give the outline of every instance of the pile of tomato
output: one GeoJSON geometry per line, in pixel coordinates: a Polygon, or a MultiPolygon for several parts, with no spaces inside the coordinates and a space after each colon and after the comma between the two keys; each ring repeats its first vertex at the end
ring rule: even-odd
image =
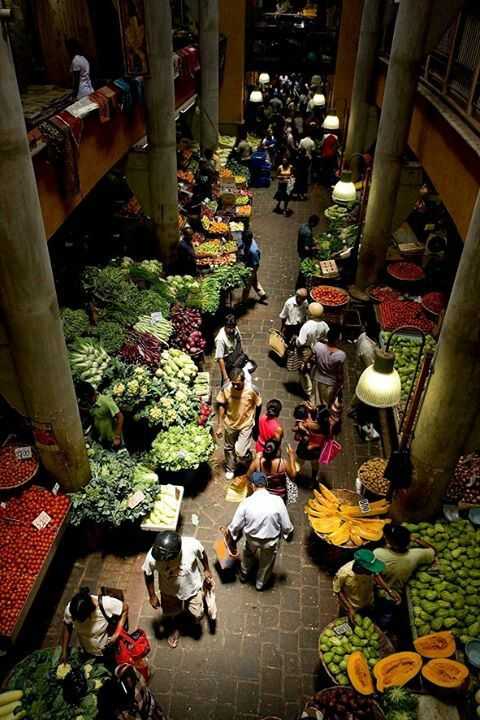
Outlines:
{"type": "Polygon", "coordinates": [[[379,318],[382,329],[387,330],[395,330],[404,326],[416,327],[426,333],[431,332],[433,325],[431,321],[427,318],[420,304],[413,301],[393,301],[389,302],[384,302],[379,305],[379,318]]]}
{"type": "Polygon", "coordinates": [[[51,548],[60,527],[68,511],[70,500],[65,496],[56,496],[43,488],[32,486],[18,496],[7,501],[5,505],[0,507],[0,634],[7,637],[12,634],[23,607],[51,548]],[[31,524],[43,510],[52,518],[45,528],[38,530],[31,524]]]}
{"type": "Polygon", "coordinates": [[[321,285],[311,289],[310,294],[313,300],[320,303],[325,306],[330,307],[341,306],[347,304],[349,297],[347,293],[343,290],[325,285],[321,285]]]}
{"type": "Polygon", "coordinates": [[[396,290],[388,286],[378,286],[370,289],[369,294],[371,298],[378,302],[385,302],[397,300],[400,296],[400,293],[396,290]]]}
{"type": "Polygon", "coordinates": [[[415,263],[400,261],[388,265],[387,270],[388,274],[398,280],[411,281],[419,281],[425,277],[424,271],[417,265],[415,263]]]}
{"type": "Polygon", "coordinates": [[[444,293],[432,291],[432,292],[425,294],[422,298],[422,303],[425,309],[435,315],[439,315],[446,306],[446,297],[444,293]]]}
{"type": "Polygon", "coordinates": [[[17,459],[15,452],[17,446],[9,445],[0,448],[0,488],[14,488],[26,482],[34,473],[38,467],[38,460],[34,457],[27,459],[17,459]]]}

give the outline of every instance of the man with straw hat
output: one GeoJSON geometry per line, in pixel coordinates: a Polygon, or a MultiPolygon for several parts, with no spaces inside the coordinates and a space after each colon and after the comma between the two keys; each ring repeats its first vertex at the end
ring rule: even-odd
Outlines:
{"type": "Polygon", "coordinates": [[[296,342],[298,350],[302,357],[303,363],[300,369],[300,383],[307,399],[312,401],[313,397],[313,384],[311,376],[313,351],[317,342],[325,340],[329,330],[329,326],[322,318],[324,311],[324,307],[319,303],[313,302],[309,304],[307,313],[308,317],[306,321],[301,328],[296,342]]]}
{"type": "Polygon", "coordinates": [[[354,553],[353,560],[340,567],[333,580],[333,590],[336,594],[341,608],[345,609],[352,620],[356,611],[372,611],[375,603],[374,588],[376,584],[388,594],[397,606],[401,601],[401,596],[389,588],[381,574],[385,568],[385,564],[376,558],[374,553],[366,548],[360,548],[354,553]]]}

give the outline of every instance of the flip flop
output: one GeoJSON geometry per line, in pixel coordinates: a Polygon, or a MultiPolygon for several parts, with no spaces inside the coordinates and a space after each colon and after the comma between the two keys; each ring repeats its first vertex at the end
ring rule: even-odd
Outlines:
{"type": "Polygon", "coordinates": [[[175,649],[177,646],[179,641],[180,635],[180,631],[177,629],[169,636],[167,642],[168,644],[171,649],[175,649]]]}

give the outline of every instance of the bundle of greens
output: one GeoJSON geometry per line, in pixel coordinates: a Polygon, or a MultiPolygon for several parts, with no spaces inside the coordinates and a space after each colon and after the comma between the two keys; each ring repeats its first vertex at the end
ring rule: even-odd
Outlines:
{"type": "Polygon", "coordinates": [[[318,261],[311,258],[306,258],[300,262],[300,272],[306,277],[320,276],[321,272],[318,261]]]}
{"type": "Polygon", "coordinates": [[[22,706],[29,720],[43,720],[50,718],[57,720],[94,720],[97,716],[97,693],[110,674],[109,670],[101,663],[95,660],[85,662],[78,650],[71,649],[68,665],[59,665],[61,654],[61,647],[38,650],[29,655],[16,665],[9,679],[8,690],[23,690],[22,706]],[[83,678],[82,685],[86,691],[76,704],[67,702],[64,698],[64,686],[71,674],[80,674],[83,678]]]}
{"type": "Polygon", "coordinates": [[[203,462],[207,462],[212,454],[214,447],[210,431],[193,423],[185,427],[173,426],[164,432],[159,433],[152,444],[152,449],[149,455],[148,462],[157,469],[167,471],[175,471],[195,469],[203,462]]]}
{"type": "Polygon", "coordinates": [[[125,330],[120,323],[107,320],[100,320],[93,330],[101,345],[107,353],[114,354],[118,352],[124,343],[126,335],[125,330]]]}
{"type": "Polygon", "coordinates": [[[61,314],[63,325],[63,329],[66,343],[69,344],[75,341],[78,338],[90,334],[90,326],[89,319],[86,312],[80,309],[75,310],[68,308],[64,308],[61,314]]]}
{"type": "Polygon", "coordinates": [[[407,687],[393,687],[386,690],[382,697],[383,706],[386,720],[416,720],[417,716],[417,709],[418,703],[417,696],[411,692],[407,687]]]}
{"type": "Polygon", "coordinates": [[[216,269],[212,274],[212,276],[216,281],[220,290],[228,291],[240,287],[245,286],[249,281],[251,274],[251,269],[242,264],[236,264],[229,266],[223,266],[216,269]]]}
{"type": "Polygon", "coordinates": [[[70,495],[72,506],[70,522],[77,527],[83,520],[89,520],[99,524],[118,526],[127,521],[137,521],[149,513],[158,492],[158,475],[134,460],[125,449],[114,453],[93,442],[88,449],[92,477],[90,482],[78,491],[70,495]]]}
{"type": "Polygon", "coordinates": [[[101,383],[110,363],[110,358],[102,346],[96,341],[90,338],[84,338],[76,341],[71,347],[69,356],[72,373],[74,380],[81,380],[88,383],[96,389],[101,383]]]}

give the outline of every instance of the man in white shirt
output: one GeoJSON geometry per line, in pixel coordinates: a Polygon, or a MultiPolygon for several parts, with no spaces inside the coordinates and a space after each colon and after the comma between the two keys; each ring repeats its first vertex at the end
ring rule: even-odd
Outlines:
{"type": "Polygon", "coordinates": [[[281,322],[281,331],[288,344],[294,336],[298,334],[300,328],[306,320],[308,305],[307,299],[308,295],[307,290],[303,288],[298,288],[294,296],[287,299],[279,315],[281,322]]]}
{"type": "Polygon", "coordinates": [[[308,133],[302,138],[299,144],[299,147],[304,149],[308,158],[311,160],[313,151],[315,147],[315,143],[308,133]]]}
{"type": "Polygon", "coordinates": [[[229,372],[233,367],[240,354],[242,353],[242,338],[236,322],[236,317],[232,314],[228,314],[225,319],[224,327],[220,329],[215,338],[215,358],[220,369],[222,385],[229,382],[229,372]]]}
{"type": "MultiPolygon", "coordinates": [[[[176,616],[186,610],[197,624],[201,621],[204,611],[204,588],[213,587],[213,578],[209,566],[208,557],[202,544],[193,537],[182,537],[174,531],[162,531],[157,534],[153,546],[147,554],[142,568],[151,606],[156,610],[161,605],[164,616],[176,616]],[[155,589],[154,575],[156,571],[161,600],[157,596],[155,589]]],[[[177,646],[180,634],[179,629],[175,627],[168,639],[168,645],[173,648],[177,646]]]]}
{"type": "Polygon", "coordinates": [[[288,539],[292,536],[294,528],[287,511],[285,503],[280,497],[270,494],[266,488],[267,484],[266,474],[259,472],[254,472],[250,479],[254,493],[240,503],[228,528],[227,538],[231,551],[235,554],[238,541],[243,532],[245,536],[245,544],[241,562],[240,581],[246,582],[258,555],[259,565],[256,578],[256,591],[262,591],[270,579],[278,550],[281,537],[288,539]]]}
{"type": "Polygon", "coordinates": [[[128,617],[128,605],[117,598],[106,595],[97,596],[91,594],[88,588],[82,588],[67,605],[64,612],[64,628],[62,640],[62,661],[67,662],[72,634],[75,628],[79,642],[84,651],[90,655],[101,657],[108,645],[115,642],[122,628],[126,625],[128,617]]]}
{"type": "MultiPolygon", "coordinates": [[[[322,318],[324,311],[323,306],[319,303],[313,302],[308,307],[308,314],[309,318],[302,326],[296,341],[297,347],[301,352],[306,363],[312,358],[314,349],[316,343],[325,339],[329,331],[329,326],[322,318]]],[[[312,368],[307,371],[304,367],[300,372],[300,383],[307,398],[310,402],[313,398],[313,384],[311,374],[312,368]]]]}

